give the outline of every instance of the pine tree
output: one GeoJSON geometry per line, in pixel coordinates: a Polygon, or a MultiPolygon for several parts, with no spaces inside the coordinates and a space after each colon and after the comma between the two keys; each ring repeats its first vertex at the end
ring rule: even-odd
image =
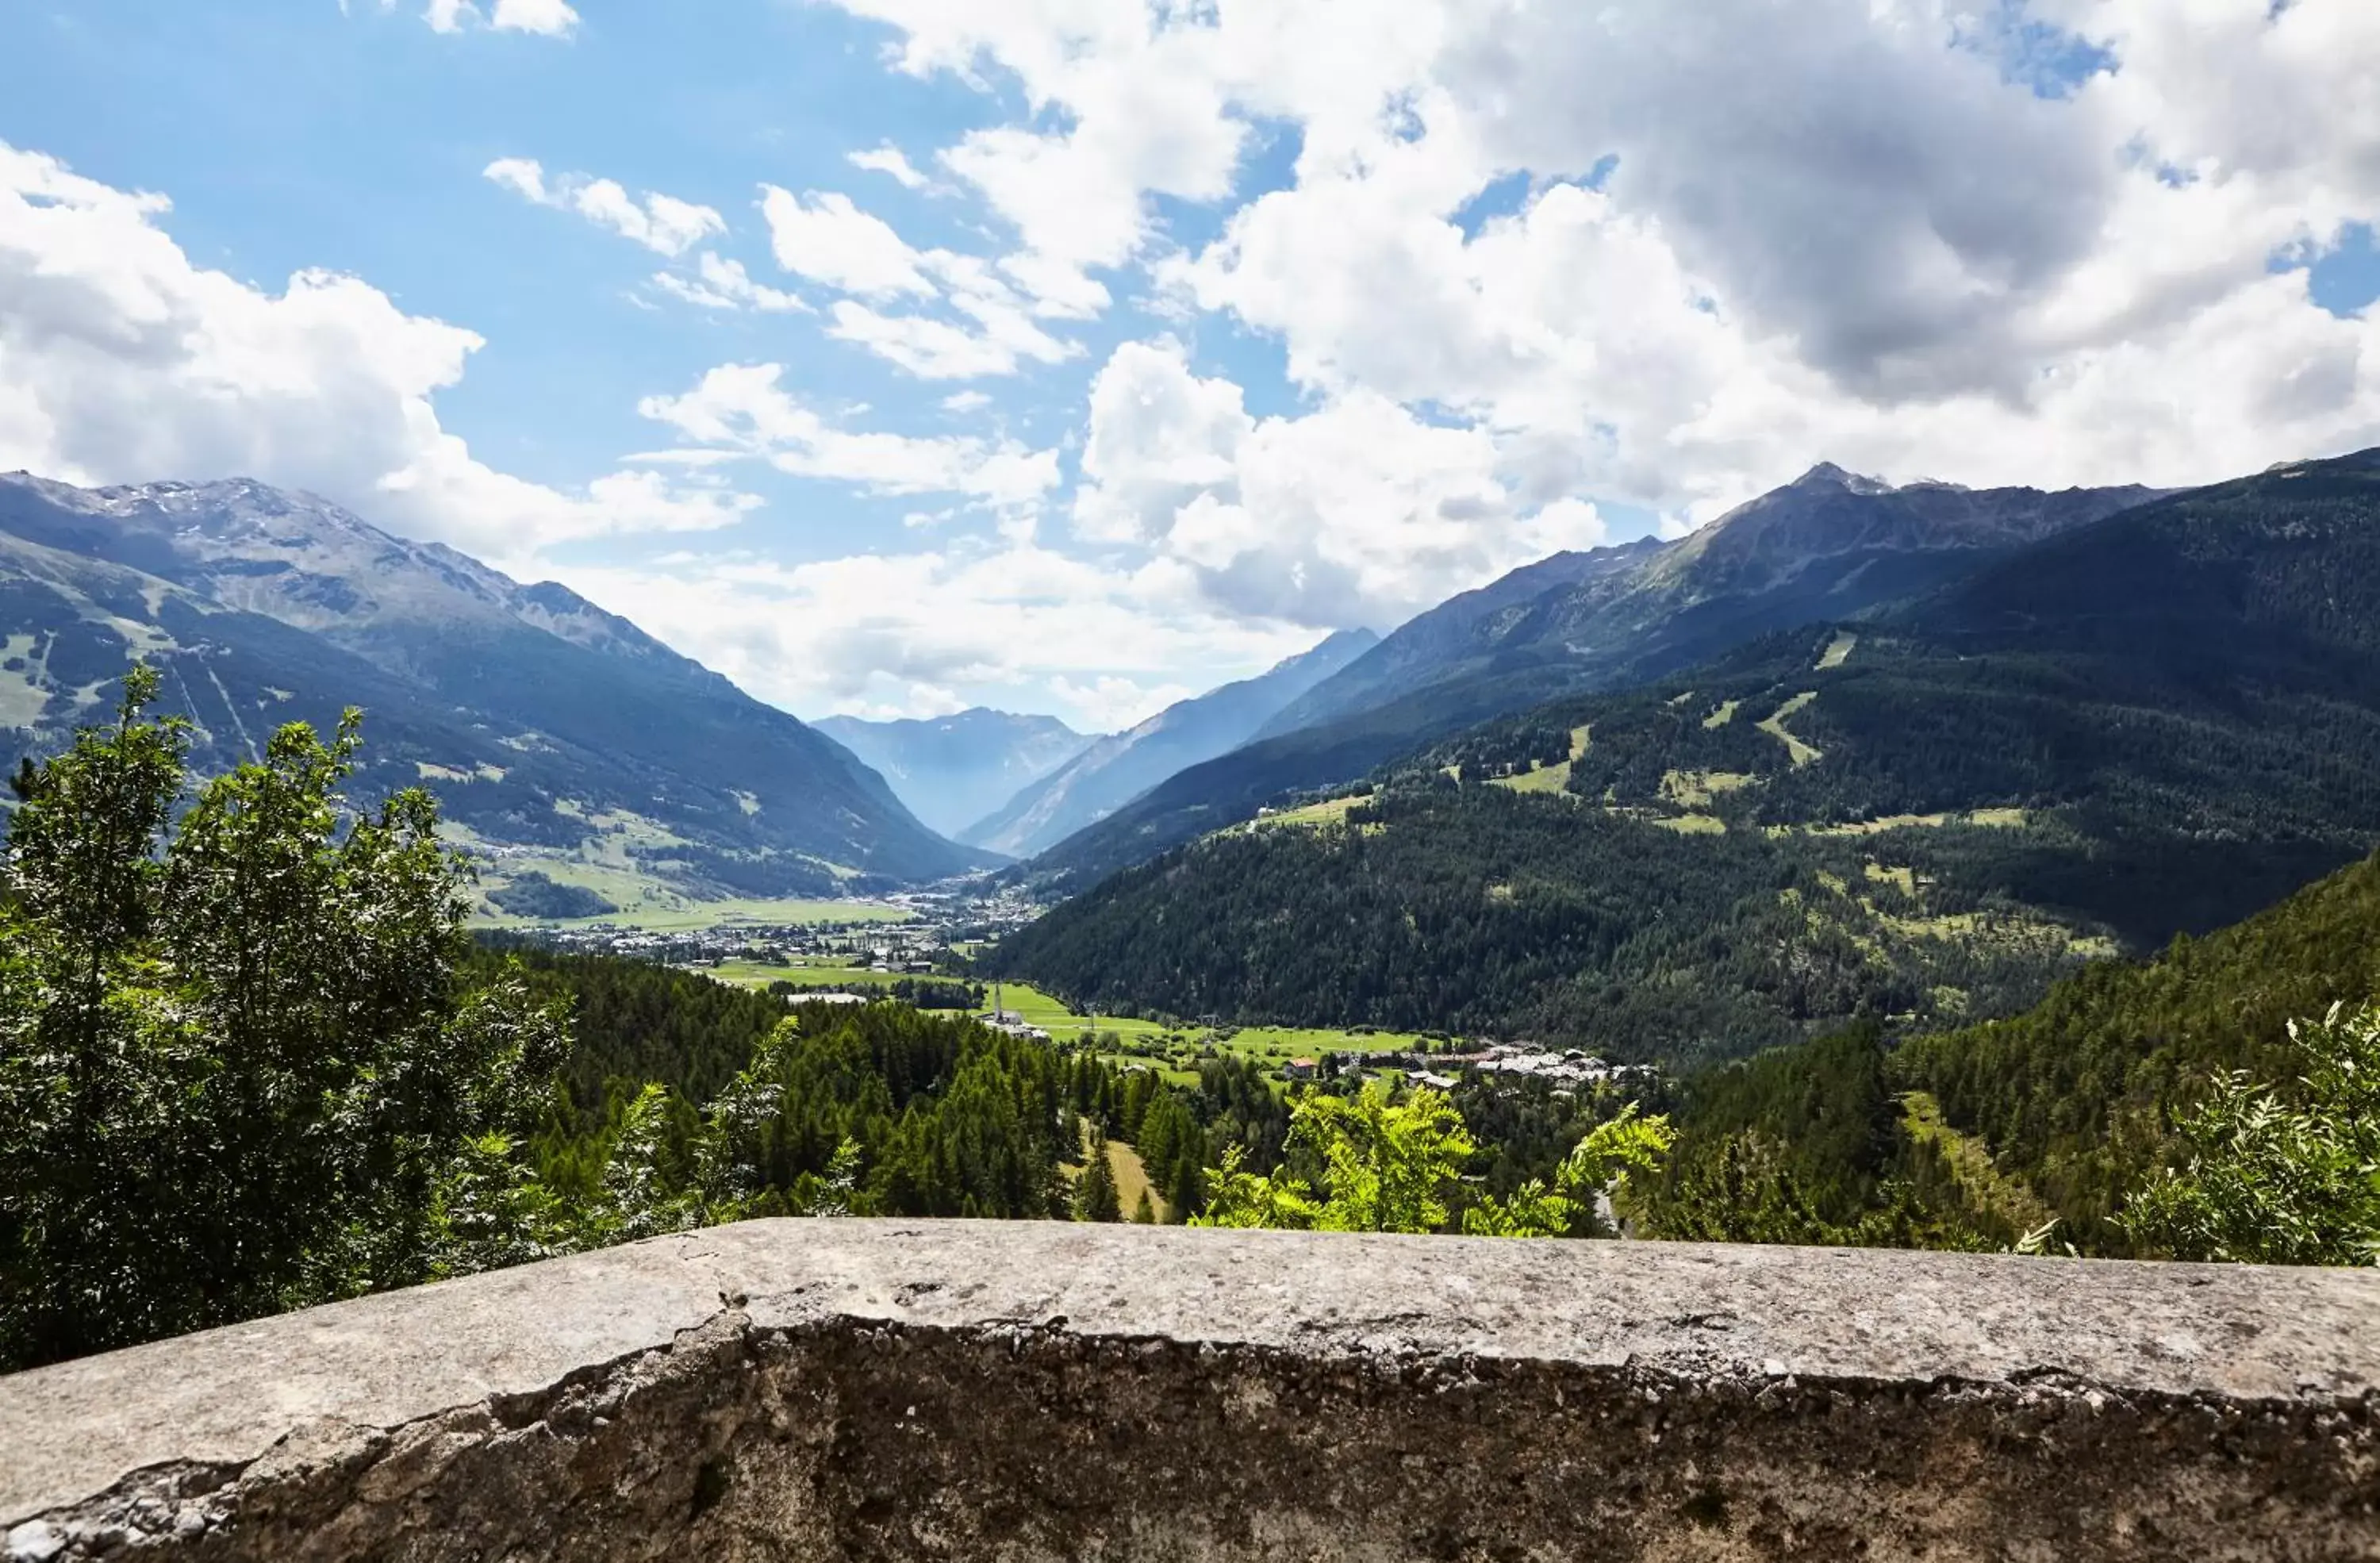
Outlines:
{"type": "Polygon", "coordinates": [[[1121,1202],[1105,1140],[1097,1138],[1091,1143],[1089,1161],[1076,1186],[1074,1214],[1078,1220],[1097,1222],[1115,1222],[1122,1219],[1121,1202]]]}

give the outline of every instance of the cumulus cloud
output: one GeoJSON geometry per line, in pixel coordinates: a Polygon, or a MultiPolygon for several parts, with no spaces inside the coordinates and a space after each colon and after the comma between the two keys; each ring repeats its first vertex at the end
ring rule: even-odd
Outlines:
{"type": "Polygon", "coordinates": [[[1093,543],[1138,545],[1181,571],[1213,606],[1252,618],[1322,626],[1391,622],[1512,567],[1563,548],[1593,546],[1606,536],[1599,514],[1585,501],[1533,493],[1524,444],[1518,451],[1487,430],[1426,422],[1390,398],[1358,388],[1304,416],[1254,418],[1245,411],[1239,388],[1226,380],[1196,376],[1176,343],[1123,344],[1096,378],[1074,521],[1077,535],[1093,543]]]}
{"type": "Polygon", "coordinates": [[[915,191],[928,189],[931,184],[929,177],[916,168],[899,148],[886,144],[875,149],[856,151],[847,155],[849,164],[861,169],[884,174],[906,188],[915,191]]]}
{"type": "Polygon", "coordinates": [[[432,397],[457,382],[481,338],[463,327],[408,314],[364,281],[322,271],[300,272],[276,293],[195,265],[161,225],[170,203],[78,176],[55,159],[0,143],[0,468],[22,466],[70,481],[104,483],[243,474],[329,495],[419,536],[438,538],[497,560],[520,558],[558,541],[606,533],[709,528],[734,523],[758,502],[708,478],[671,479],[647,463],[604,476],[570,493],[492,470],[439,423],[432,397]]]}
{"type": "Polygon", "coordinates": [[[780,364],[718,366],[684,394],[649,396],[638,406],[643,416],[667,426],[688,444],[644,458],[700,467],[739,459],[760,460],[789,475],[842,481],[880,494],[954,493],[996,505],[1021,505],[1037,500],[1060,480],[1056,452],[1032,450],[1015,442],[957,437],[919,437],[839,429],[784,390],[780,364]]]}
{"type": "MultiPolygon", "coordinates": [[[[1565,7],[1529,0],[1405,0],[1367,9],[1362,28],[1318,2],[1111,7],[1088,0],[841,0],[898,30],[897,67],[1019,92],[1029,115],[968,133],[940,156],[1020,237],[1002,263],[1094,289],[1100,268],[1144,262],[1190,318],[1220,313],[1280,342],[1323,423],[1224,442],[1233,464],[1331,440],[1330,425],[1403,408],[1426,434],[1344,458],[1376,467],[1384,491],[1421,493],[1411,457],[1448,424],[1475,437],[1465,460],[1505,495],[1478,510],[1484,563],[1512,521],[1606,497],[1701,519],[1827,456],[1883,472],[1992,481],[2185,483],[2380,438],[2380,357],[2369,316],[2339,320],[2313,306],[2301,269],[2380,207],[2380,9],[2353,0],[2016,0],[1980,8],[1937,0],[1722,0],[1685,9],[1657,0],[1565,7]],[[1210,200],[1259,124],[1292,127],[1299,153],[1285,187],[1233,201],[1220,236],[1185,256],[1150,227],[1152,196],[1210,200]]],[[[1164,463],[1094,474],[1103,413],[1095,391],[1078,525],[1090,536],[1170,537],[1145,507],[1204,503],[1184,541],[1208,559],[1233,547],[1252,475],[1180,493],[1164,463]]],[[[1247,534],[1297,536],[1313,486],[1281,483],[1247,534]]],[[[1306,563],[1366,590],[1391,579],[1341,541],[1306,563]]]]}
{"type": "Polygon", "coordinates": [[[837,192],[795,194],[765,186],[761,205],[777,263],[787,272],[851,296],[832,305],[829,335],[861,346],[918,378],[938,381],[1013,374],[1024,361],[1058,363],[1080,351],[1038,325],[1027,304],[990,261],[949,249],[918,250],[889,224],[837,192]],[[935,305],[941,314],[885,308],[898,301],[935,305]]]}
{"type": "Polygon", "coordinates": [[[795,294],[760,284],[751,277],[741,262],[706,250],[698,258],[692,277],[670,271],[658,272],[651,280],[655,287],[687,303],[716,309],[749,309],[764,313],[815,313],[813,307],[795,294]]]}
{"type": "MultiPolygon", "coordinates": [[[[495,0],[492,11],[484,11],[471,0],[429,0],[422,15],[432,30],[443,33],[458,32],[469,26],[486,26],[497,30],[511,30],[556,37],[568,36],[579,23],[579,15],[564,0],[495,0]]],[[[392,9],[397,0],[382,0],[382,9],[392,9]]]]}
{"type": "Polygon", "coordinates": [[[1181,674],[1193,669],[1199,685],[1252,674],[1312,643],[1313,634],[1282,624],[1252,626],[1201,603],[1166,566],[1114,570],[1027,543],[988,549],[958,545],[917,553],[861,555],[794,564],[745,557],[688,557],[632,568],[562,565],[564,582],[718,669],[762,697],[809,717],[834,711],[913,715],[982,700],[1053,711],[1085,732],[1125,728],[1194,691],[1181,674]]]}
{"type": "Polygon", "coordinates": [[[484,177],[534,203],[571,212],[664,256],[677,257],[707,237],[726,233],[726,224],[717,210],[651,191],[637,199],[614,180],[567,173],[549,181],[541,165],[532,159],[504,158],[490,163],[483,171],[484,177]]]}

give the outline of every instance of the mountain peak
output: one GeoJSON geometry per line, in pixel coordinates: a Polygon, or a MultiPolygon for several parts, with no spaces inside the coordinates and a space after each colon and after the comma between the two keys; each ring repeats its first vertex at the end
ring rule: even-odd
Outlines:
{"type": "Polygon", "coordinates": [[[1794,489],[1804,489],[1827,487],[1844,489],[1856,493],[1884,493],[1893,491],[1893,486],[1880,479],[1852,472],[1829,461],[1820,461],[1788,486],[1794,489]]]}

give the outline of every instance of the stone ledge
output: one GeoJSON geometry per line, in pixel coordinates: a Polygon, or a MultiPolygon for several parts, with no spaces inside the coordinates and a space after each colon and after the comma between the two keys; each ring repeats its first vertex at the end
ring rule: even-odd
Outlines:
{"type": "Polygon", "coordinates": [[[2380,1556],[2380,1275],[1860,1251],[1225,1232],[1038,1223],[775,1221],[747,1223],[302,1313],[0,1379],[0,1531],[19,1557],[170,1552],[196,1557],[1567,1557],[1591,1545],[1610,1557],[2335,1557],[2380,1556]]]}

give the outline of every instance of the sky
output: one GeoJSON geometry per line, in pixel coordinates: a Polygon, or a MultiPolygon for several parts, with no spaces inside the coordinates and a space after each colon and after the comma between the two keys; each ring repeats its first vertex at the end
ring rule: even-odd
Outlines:
{"type": "Polygon", "coordinates": [[[1109,731],[1357,624],[1379,629],[1552,551],[1685,531],[1823,460],[1902,482],[2187,485],[2380,442],[2380,6],[2358,0],[0,0],[0,466],[89,484],[249,476],[320,493],[396,532],[450,542],[523,579],[558,579],[797,715],[929,716],[983,703],[1109,731]]]}

